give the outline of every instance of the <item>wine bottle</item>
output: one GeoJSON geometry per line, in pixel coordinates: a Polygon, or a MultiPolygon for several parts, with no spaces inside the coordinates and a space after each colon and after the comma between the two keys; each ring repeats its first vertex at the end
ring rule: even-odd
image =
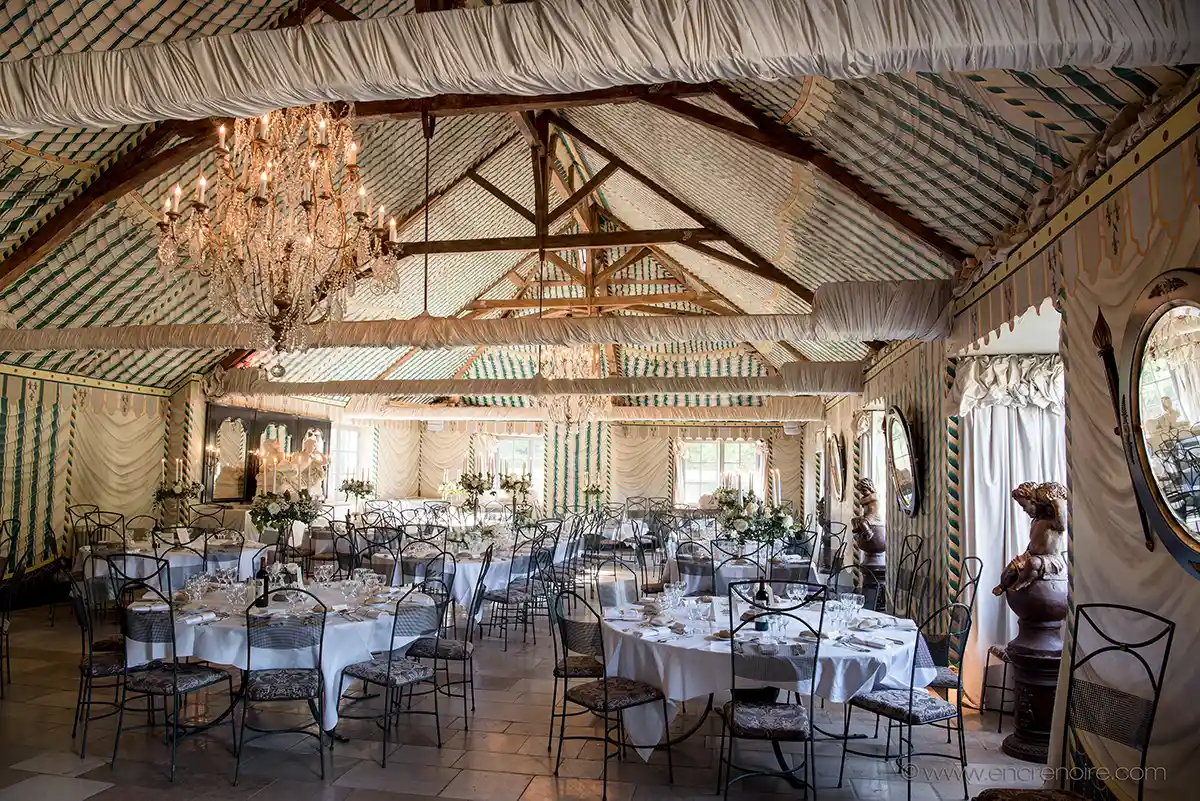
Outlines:
{"type": "Polygon", "coordinates": [[[255,575],[257,597],[255,601],[255,605],[260,608],[268,607],[269,576],[266,566],[265,557],[260,557],[260,566],[255,575]]]}
{"type": "Polygon", "coordinates": [[[769,606],[770,596],[764,581],[760,581],[760,585],[754,596],[757,617],[755,618],[754,627],[755,631],[767,631],[769,628],[768,619],[763,613],[769,606]]]}

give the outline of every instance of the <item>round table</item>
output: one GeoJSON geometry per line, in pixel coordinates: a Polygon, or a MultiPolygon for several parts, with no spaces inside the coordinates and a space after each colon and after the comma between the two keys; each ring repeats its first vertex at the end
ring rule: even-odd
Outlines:
{"type": "MultiPolygon", "coordinates": [[[[394,617],[391,613],[368,612],[373,616],[355,620],[331,611],[326,618],[321,666],[324,685],[325,705],[322,728],[328,732],[338,724],[338,705],[342,671],[349,665],[371,659],[373,653],[408,647],[418,637],[400,637],[392,639],[394,617]]],[[[175,619],[176,655],[244,669],[247,665],[247,639],[244,604],[231,605],[220,592],[205,595],[199,603],[206,609],[230,615],[211,622],[195,623],[189,613],[177,613],[175,619]]],[[[255,649],[254,669],[311,667],[317,659],[314,647],[294,650],[255,649]]],[[[129,666],[144,664],[155,659],[169,658],[169,645],[145,643],[126,639],[126,661],[129,666]]],[[[336,588],[310,587],[310,591],[331,610],[337,605],[345,607],[345,597],[336,588]]],[[[268,609],[272,615],[286,615],[286,604],[272,603],[268,609]]],[[[432,598],[415,593],[410,599],[415,604],[433,604],[432,598]]]]}
{"type": "MultiPolygon", "coordinates": [[[[131,542],[127,548],[114,547],[100,549],[93,558],[92,546],[84,546],[79,549],[73,564],[88,578],[99,579],[107,577],[109,572],[104,556],[118,556],[123,554],[164,558],[177,575],[172,574],[171,581],[176,587],[158,589],[166,591],[170,589],[177,590],[183,587],[185,576],[199,571],[203,564],[203,547],[201,543],[194,549],[157,549],[149,542],[131,542]]],[[[267,543],[246,542],[241,544],[209,545],[210,569],[215,566],[232,567],[236,561],[241,579],[253,576],[257,569],[254,558],[267,543]]],[[[153,568],[149,560],[135,559],[126,561],[126,574],[135,579],[145,578],[153,568]]]]}
{"type": "MultiPolygon", "coordinates": [[[[714,641],[711,633],[728,626],[728,622],[686,621],[694,633],[682,635],[667,634],[663,640],[639,636],[647,632],[636,607],[626,607],[622,616],[619,609],[606,610],[602,628],[609,675],[644,681],[662,690],[667,698],[668,715],[673,720],[677,703],[729,692],[731,676],[731,647],[729,641],[714,641]]],[[[879,649],[856,649],[840,642],[822,641],[817,661],[815,695],[841,704],[858,694],[878,689],[908,687],[915,652],[918,660],[914,680],[919,687],[927,686],[936,676],[936,670],[923,639],[919,639],[914,623],[863,610],[859,617],[876,617],[889,626],[870,631],[872,637],[901,641],[879,649]]],[[[666,730],[661,705],[649,704],[623,711],[623,720],[631,741],[640,744],[660,743],[666,730]]],[[[810,690],[809,678],[787,686],[774,682],[756,682],[738,677],[738,687],[773,686],[807,695],[810,690]]],[[[818,624],[818,612],[804,611],[798,615],[815,628],[818,624]]],[[[779,657],[797,640],[785,629],[779,657]]],[[[652,749],[637,749],[644,759],[649,759],[652,749]]],[[[753,636],[754,632],[744,629],[738,635],[753,636]]]]}
{"type": "MultiPolygon", "coordinates": [[[[677,560],[673,558],[667,560],[666,577],[667,582],[683,582],[687,588],[686,593],[692,595],[713,593],[718,596],[727,596],[730,582],[758,579],[773,580],[805,581],[815,584],[823,583],[811,559],[804,558],[792,561],[780,561],[774,564],[757,562],[754,557],[722,562],[720,558],[716,562],[715,588],[708,588],[705,579],[708,574],[688,573],[681,574],[677,560]],[[780,571],[779,575],[772,575],[772,568],[777,566],[780,571]]],[[[684,556],[681,561],[704,562],[708,559],[697,560],[684,556]]]]}

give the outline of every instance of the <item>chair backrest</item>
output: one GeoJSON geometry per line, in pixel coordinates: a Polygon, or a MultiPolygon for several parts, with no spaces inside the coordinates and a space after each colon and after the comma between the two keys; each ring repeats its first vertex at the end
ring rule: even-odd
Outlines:
{"type": "Polygon", "coordinates": [[[445,500],[429,501],[424,502],[423,507],[425,516],[428,522],[438,525],[447,525],[449,518],[450,502],[445,500]]]}
{"type": "Polygon", "coordinates": [[[882,612],[885,600],[883,588],[873,572],[856,564],[849,564],[831,573],[825,582],[830,597],[835,598],[844,593],[862,594],[864,598],[863,609],[882,612]]]}
{"type": "Polygon", "coordinates": [[[807,697],[809,719],[813,720],[812,709],[824,618],[825,601],[831,596],[826,587],[808,582],[783,582],[783,595],[777,595],[773,602],[760,602],[754,598],[761,582],[755,580],[731,582],[728,589],[729,612],[728,629],[733,635],[731,647],[731,689],[766,684],[778,686],[809,685],[799,695],[807,697]],[[783,627],[792,638],[805,632],[812,635],[812,641],[796,646],[786,642],[778,644],[775,654],[762,654],[756,642],[739,642],[737,635],[764,618],[783,627]],[[812,624],[810,615],[802,614],[810,610],[816,613],[816,626],[812,624]],[[789,593],[801,600],[788,600],[789,593]]]}
{"type": "Polygon", "coordinates": [[[715,590],[715,568],[713,554],[704,543],[689,541],[678,546],[676,554],[676,568],[683,583],[687,585],[689,595],[712,594],[715,590]]]}
{"type": "MultiPolygon", "coordinates": [[[[328,607],[312,593],[304,589],[292,588],[287,591],[304,596],[303,611],[280,616],[261,614],[262,609],[256,606],[257,598],[246,607],[244,614],[247,637],[247,651],[246,670],[267,669],[278,659],[261,652],[288,651],[287,664],[291,667],[306,669],[317,669],[323,664],[323,644],[328,607]],[[256,653],[267,662],[267,666],[257,667],[256,653]]],[[[262,598],[275,592],[270,589],[262,598]]]]}
{"type": "Polygon", "coordinates": [[[908,563],[897,568],[895,579],[896,585],[891,593],[890,612],[895,616],[914,618],[919,614],[929,586],[932,564],[929,558],[921,559],[918,551],[915,558],[910,558],[908,563]]]}
{"type": "Polygon", "coordinates": [[[123,585],[117,597],[122,631],[126,639],[147,646],[165,646],[165,653],[155,658],[170,666],[173,673],[177,671],[177,655],[173,607],[164,593],[145,581],[134,580],[123,585]],[[151,604],[160,608],[144,608],[144,604],[151,604]]]}
{"type": "Polygon", "coordinates": [[[355,560],[358,567],[372,569],[385,576],[385,583],[390,583],[399,564],[402,544],[402,529],[385,526],[363,526],[355,528],[356,551],[355,560]]]}
{"type": "Polygon", "coordinates": [[[397,640],[411,640],[415,638],[437,638],[441,630],[442,622],[441,611],[436,602],[432,604],[418,603],[413,596],[421,590],[415,587],[397,600],[393,612],[392,640],[387,651],[389,665],[403,655],[397,651],[402,646],[397,644],[397,640]]]}
{"type": "Polygon", "coordinates": [[[88,515],[89,524],[88,529],[89,543],[93,548],[105,546],[116,546],[123,550],[127,548],[125,520],[122,514],[98,510],[88,515]]]}
{"type": "Polygon", "coordinates": [[[111,597],[118,600],[127,585],[144,583],[166,588],[169,593],[171,584],[171,567],[167,560],[154,555],[125,553],[106,554],[103,559],[106,564],[111,597]]]}
{"type": "Polygon", "coordinates": [[[92,612],[94,607],[88,587],[89,583],[87,579],[80,581],[73,576],[70,570],[63,570],[64,574],[68,580],[70,588],[70,600],[73,613],[81,632],[81,651],[84,658],[90,659],[93,651],[94,637],[94,622],[92,612]]]}
{"type": "Polygon", "coordinates": [[[248,578],[241,575],[241,557],[244,544],[244,533],[235,529],[220,529],[206,532],[202,541],[203,545],[204,564],[208,570],[236,570],[238,580],[248,578]]]}
{"type": "Polygon", "coordinates": [[[1075,610],[1068,674],[1066,716],[1063,738],[1063,753],[1067,755],[1070,733],[1083,731],[1132,749],[1141,757],[1136,791],[1139,800],[1143,798],[1147,753],[1174,635],[1175,623],[1154,613],[1123,605],[1111,604],[1079,604],[1075,610]],[[1100,674],[1120,675],[1121,689],[1096,681],[1100,674]],[[1117,637],[1117,630],[1147,632],[1132,640],[1117,637]]]}
{"type": "Polygon", "coordinates": [[[595,583],[596,596],[602,609],[628,604],[637,601],[640,597],[638,575],[630,565],[620,559],[609,559],[601,562],[596,566],[595,583]]]}
{"type": "Polygon", "coordinates": [[[560,652],[557,656],[565,660],[571,653],[596,657],[602,664],[606,664],[601,622],[601,615],[579,594],[570,590],[561,590],[551,603],[552,623],[557,625],[558,635],[554,640],[560,652]],[[569,618],[565,613],[565,609],[568,604],[573,611],[569,618]]]}
{"type": "Polygon", "coordinates": [[[153,515],[141,514],[129,518],[125,523],[125,534],[127,542],[142,541],[154,541],[153,532],[160,527],[159,519],[153,515]]]}
{"type": "Polygon", "coordinates": [[[480,574],[474,586],[468,613],[466,638],[468,642],[473,642],[474,632],[478,624],[484,601],[484,594],[487,588],[486,579],[492,564],[494,546],[489,545],[484,553],[482,558],[480,574]]]}
{"type": "Polygon", "coordinates": [[[175,564],[166,574],[168,581],[161,585],[164,592],[174,592],[184,589],[188,580],[194,576],[203,574],[208,572],[208,563],[202,541],[199,548],[188,545],[174,545],[169,548],[156,547],[156,555],[162,559],[169,551],[175,558],[175,564]]]}

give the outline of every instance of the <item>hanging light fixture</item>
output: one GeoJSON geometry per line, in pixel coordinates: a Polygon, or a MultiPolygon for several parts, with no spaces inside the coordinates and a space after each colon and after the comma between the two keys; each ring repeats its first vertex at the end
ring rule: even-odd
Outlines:
{"type": "Polygon", "coordinates": [[[218,135],[216,174],[211,186],[201,173],[191,202],[183,209],[181,186],[176,185],[163,206],[157,255],[160,269],[167,273],[182,267],[209,279],[210,302],[232,321],[248,323],[257,333],[263,349],[276,353],[306,348],[315,328],[330,320],[340,320],[361,272],[370,264],[375,281],[385,285],[394,281],[396,224],[379,205],[374,216],[359,175],[357,142],[353,140],[352,110],[336,116],[326,104],[275,111],[258,118],[235,120],[231,131],[221,125],[218,135]]]}

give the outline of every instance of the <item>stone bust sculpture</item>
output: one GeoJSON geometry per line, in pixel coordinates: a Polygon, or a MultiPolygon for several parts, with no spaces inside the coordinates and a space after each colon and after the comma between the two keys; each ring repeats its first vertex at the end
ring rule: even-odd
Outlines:
{"type": "Polygon", "coordinates": [[[998,596],[1008,591],[1019,591],[1039,580],[1065,578],[1067,570],[1064,554],[1066,533],[1067,491],[1062,484],[1025,482],[1012,491],[1012,497],[1031,518],[1029,542],[1026,550],[1008,563],[1001,576],[1000,583],[992,590],[998,596]]]}
{"type": "Polygon", "coordinates": [[[886,541],[886,531],[884,523],[878,513],[878,501],[875,487],[871,479],[863,478],[855,482],[855,492],[862,511],[860,515],[852,518],[851,525],[855,545],[860,553],[860,564],[867,566],[881,566],[885,563],[886,541]]]}

